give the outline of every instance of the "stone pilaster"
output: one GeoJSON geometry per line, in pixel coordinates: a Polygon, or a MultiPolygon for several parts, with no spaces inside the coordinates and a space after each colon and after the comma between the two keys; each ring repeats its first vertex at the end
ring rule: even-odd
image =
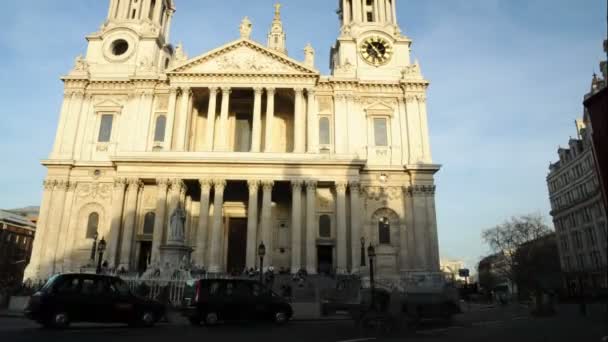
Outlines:
{"type": "Polygon", "coordinates": [[[428,236],[427,267],[432,271],[439,271],[440,265],[438,239],[435,203],[435,194],[436,188],[434,185],[424,186],[424,191],[426,206],[426,216],[428,236]]]}
{"type": "Polygon", "coordinates": [[[414,239],[414,250],[415,256],[412,268],[418,270],[427,270],[429,265],[428,254],[429,242],[429,234],[427,226],[427,221],[426,200],[424,192],[425,190],[424,186],[414,185],[409,188],[411,196],[411,202],[413,219],[414,239]]]}
{"type": "Polygon", "coordinates": [[[263,193],[261,223],[262,227],[262,235],[260,240],[265,244],[266,248],[266,255],[264,263],[267,267],[272,265],[274,250],[273,235],[272,228],[273,230],[272,210],[271,212],[272,204],[272,190],[274,185],[273,181],[266,180],[262,181],[263,193]]]}
{"type": "Polygon", "coordinates": [[[175,143],[175,150],[179,152],[185,151],[188,127],[188,114],[189,105],[192,94],[191,88],[183,88],[180,100],[180,104],[176,120],[175,143]]]}
{"type": "Polygon", "coordinates": [[[55,258],[60,231],[62,215],[64,210],[67,191],[70,182],[66,180],[58,180],[55,184],[53,199],[54,204],[46,229],[46,236],[45,251],[43,259],[41,261],[47,268],[47,273],[51,272],[42,276],[48,276],[55,272],[55,258]]]}
{"type": "Polygon", "coordinates": [[[200,211],[199,215],[198,228],[196,247],[194,254],[194,261],[196,265],[203,266],[207,264],[207,261],[205,257],[207,252],[208,230],[209,215],[210,193],[212,182],[207,179],[200,179],[199,182],[201,189],[200,211]]]}
{"type": "Polygon", "coordinates": [[[272,152],[273,148],[272,143],[272,132],[274,120],[275,102],[275,96],[276,90],[273,88],[267,88],[267,105],[266,116],[265,135],[264,152],[267,153],[272,152]]]}
{"type": "Polygon", "coordinates": [[[153,264],[160,263],[160,246],[164,244],[166,215],[167,204],[167,194],[170,182],[168,179],[157,179],[157,189],[156,212],[154,226],[152,249],[152,255],[151,259],[153,264]]]}
{"type": "Polygon", "coordinates": [[[302,253],[301,249],[302,243],[302,215],[301,211],[302,205],[302,188],[303,182],[300,180],[295,180],[291,182],[292,188],[292,206],[291,229],[292,227],[291,236],[291,270],[292,274],[297,273],[302,267],[301,257],[302,253]]]}
{"type": "Polygon", "coordinates": [[[218,179],[213,181],[214,189],[214,202],[212,234],[211,239],[209,263],[209,272],[213,273],[217,273],[221,272],[221,248],[223,221],[223,215],[224,193],[227,181],[218,179]]]}
{"type": "Polygon", "coordinates": [[[317,254],[316,241],[318,229],[318,221],[316,215],[316,194],[317,182],[312,180],[306,181],[306,269],[309,274],[317,274],[317,254]]]}
{"type": "Polygon", "coordinates": [[[247,217],[247,238],[246,261],[246,268],[255,268],[256,263],[257,241],[258,205],[258,195],[260,182],[257,180],[248,180],[248,185],[249,195],[247,217]]]}
{"type": "Polygon", "coordinates": [[[336,191],[337,197],[336,202],[337,224],[337,266],[336,273],[343,274],[347,272],[347,233],[346,210],[346,202],[345,197],[346,195],[347,183],[343,182],[336,182],[336,191]]]}
{"type": "Polygon", "coordinates": [[[121,242],[121,247],[119,268],[123,267],[127,270],[131,269],[132,256],[133,252],[133,242],[135,238],[135,222],[139,192],[142,186],[142,182],[138,179],[127,179],[127,191],[124,209],[124,224],[121,242]]]}
{"type": "Polygon", "coordinates": [[[308,135],[307,140],[307,149],[308,153],[319,153],[319,148],[318,146],[319,142],[319,125],[318,120],[317,107],[314,89],[307,89],[307,131],[308,135]]]}
{"type": "Polygon", "coordinates": [[[351,235],[351,272],[354,273],[358,272],[360,267],[360,260],[361,254],[360,250],[361,230],[361,223],[362,217],[361,218],[360,192],[361,190],[359,182],[349,182],[350,194],[350,203],[351,235]]]}
{"type": "Polygon", "coordinates": [[[57,249],[54,263],[55,269],[53,273],[58,272],[63,273],[68,261],[65,257],[66,249],[71,253],[71,246],[68,244],[72,235],[72,227],[71,223],[72,213],[72,209],[74,202],[74,195],[77,183],[69,182],[66,189],[66,194],[65,205],[57,241],[57,249]]]}
{"type": "Polygon", "coordinates": [[[35,280],[39,278],[40,262],[43,256],[45,241],[46,229],[50,211],[53,202],[52,199],[53,192],[56,180],[48,179],[43,182],[43,188],[44,188],[36,234],[35,237],[32,248],[32,252],[30,262],[25,270],[24,279],[30,279],[35,280]]]}
{"type": "Polygon", "coordinates": [[[166,129],[165,128],[164,150],[168,151],[172,150],[173,146],[173,135],[176,118],[177,104],[177,98],[179,91],[177,88],[171,88],[170,91],[168,107],[166,129]]]}

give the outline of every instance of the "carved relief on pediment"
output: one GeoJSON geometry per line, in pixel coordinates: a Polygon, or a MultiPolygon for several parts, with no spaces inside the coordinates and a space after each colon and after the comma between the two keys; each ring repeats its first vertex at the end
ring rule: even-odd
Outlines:
{"type": "Polygon", "coordinates": [[[193,67],[187,72],[202,73],[224,73],[228,72],[247,73],[253,73],[268,72],[277,73],[298,72],[297,70],[271,57],[254,50],[246,46],[240,46],[233,50],[227,52],[193,67]]]}

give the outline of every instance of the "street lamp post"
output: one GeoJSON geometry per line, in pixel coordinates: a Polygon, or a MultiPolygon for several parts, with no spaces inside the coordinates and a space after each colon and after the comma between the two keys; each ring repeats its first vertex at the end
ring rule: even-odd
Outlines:
{"type": "Polygon", "coordinates": [[[93,262],[94,264],[96,254],[97,246],[98,233],[96,231],[93,236],[94,241],[93,241],[90,258],[93,262]]]}
{"type": "Polygon", "coordinates": [[[97,274],[101,274],[102,272],[102,265],[103,255],[105,251],[106,247],[106,242],[103,236],[99,243],[97,248],[98,250],[99,257],[98,259],[96,272],[97,274]]]}
{"type": "Polygon", "coordinates": [[[373,260],[376,256],[375,252],[375,248],[370,243],[369,248],[368,246],[367,252],[369,260],[370,278],[371,300],[371,307],[374,308],[374,294],[375,290],[374,277],[374,265],[373,260]]]}
{"type": "Polygon", "coordinates": [[[360,261],[360,265],[361,267],[365,267],[366,266],[365,261],[365,238],[363,237],[362,236],[360,240],[361,244],[360,261]]]}
{"type": "Polygon", "coordinates": [[[258,248],[258,255],[260,259],[260,283],[264,284],[263,277],[264,273],[263,272],[263,260],[266,252],[266,248],[263,242],[261,242],[258,248]]]}

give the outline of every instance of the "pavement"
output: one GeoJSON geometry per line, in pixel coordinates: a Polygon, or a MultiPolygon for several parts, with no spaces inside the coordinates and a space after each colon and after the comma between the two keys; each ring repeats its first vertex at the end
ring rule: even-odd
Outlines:
{"type": "Polygon", "coordinates": [[[169,317],[171,324],[163,323],[152,329],[132,329],[121,325],[75,324],[66,330],[60,331],[41,329],[33,322],[6,314],[0,317],[0,341],[18,342],[23,341],[84,341],[90,342],[101,341],[130,341],[140,338],[145,338],[147,342],[174,340],[200,340],[229,342],[234,341],[284,341],[295,342],[299,341],[332,342],[395,341],[417,341],[528,342],[563,341],[600,342],[604,336],[608,336],[608,321],[602,306],[588,306],[588,316],[580,316],[577,305],[561,305],[556,315],[544,318],[530,317],[528,307],[517,305],[509,305],[508,307],[492,306],[471,307],[469,311],[455,317],[452,324],[448,325],[430,321],[425,322],[415,331],[404,329],[398,333],[390,336],[384,336],[373,331],[361,330],[350,320],[298,320],[281,327],[270,324],[246,323],[227,324],[212,328],[190,326],[184,321],[169,317]]]}

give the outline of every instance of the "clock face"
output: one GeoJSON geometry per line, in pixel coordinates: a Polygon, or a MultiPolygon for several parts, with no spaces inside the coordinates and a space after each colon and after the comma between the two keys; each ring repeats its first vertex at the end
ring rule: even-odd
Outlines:
{"type": "Polygon", "coordinates": [[[385,64],[389,62],[392,56],[393,52],[392,47],[389,42],[385,39],[380,37],[374,36],[366,39],[360,46],[360,53],[363,59],[370,64],[376,66],[380,66],[385,64]]]}

